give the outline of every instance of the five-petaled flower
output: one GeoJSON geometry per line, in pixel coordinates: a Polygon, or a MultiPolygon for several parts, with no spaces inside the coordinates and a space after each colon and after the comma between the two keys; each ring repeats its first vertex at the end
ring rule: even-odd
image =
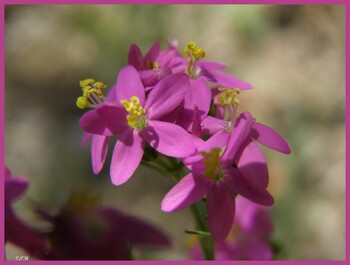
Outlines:
{"type": "Polygon", "coordinates": [[[198,146],[198,153],[186,160],[192,172],[187,175],[169,191],[163,200],[161,207],[163,211],[169,212],[181,209],[194,203],[205,196],[207,198],[208,212],[208,219],[209,229],[214,239],[218,241],[224,240],[228,234],[232,225],[234,219],[235,205],[235,194],[239,194],[257,203],[268,206],[272,205],[274,201],[272,197],[266,189],[268,185],[268,174],[266,162],[263,154],[255,141],[257,141],[273,149],[286,153],[290,153],[290,149],[286,141],[269,127],[258,123],[254,123],[254,118],[247,112],[240,115],[230,133],[226,131],[219,131],[212,138],[198,146]],[[226,140],[227,144],[223,152],[222,147],[226,140]]]}
{"type": "Polygon", "coordinates": [[[160,153],[173,157],[185,157],[195,152],[195,147],[193,143],[191,135],[178,125],[159,120],[173,110],[181,103],[189,85],[187,80],[185,74],[176,74],[170,75],[161,80],[150,92],[146,100],[145,90],[138,73],[133,66],[126,66],[119,72],[115,90],[115,101],[103,103],[96,108],[84,114],[80,121],[80,125],[86,132],[98,135],[106,136],[119,135],[119,138],[114,148],[110,171],[112,182],[116,185],[120,185],[128,181],[140,163],[143,155],[146,142],[160,153]]]}

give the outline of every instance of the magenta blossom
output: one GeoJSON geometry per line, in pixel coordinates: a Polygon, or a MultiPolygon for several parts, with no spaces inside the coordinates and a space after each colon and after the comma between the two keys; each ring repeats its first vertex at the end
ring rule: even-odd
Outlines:
{"type": "MultiPolygon", "coordinates": [[[[90,133],[85,132],[82,138],[80,145],[83,146],[90,138],[91,140],[91,161],[92,167],[94,174],[98,174],[102,169],[107,155],[108,147],[108,136],[99,135],[95,135],[90,133]]],[[[112,102],[116,100],[116,94],[115,92],[116,86],[113,86],[110,90],[105,98],[99,100],[104,103],[112,102]]],[[[89,79],[85,80],[81,81],[82,82],[88,81],[89,79]]],[[[101,83],[104,85],[101,81],[97,83],[101,83]]],[[[95,81],[93,80],[90,79],[90,81],[95,81]]]]}
{"type": "MultiPolygon", "coordinates": [[[[254,203],[240,196],[238,196],[236,200],[236,209],[235,220],[229,236],[224,242],[217,242],[215,252],[216,260],[271,260],[273,257],[273,250],[269,240],[274,228],[273,222],[270,214],[268,208],[254,203]]],[[[195,259],[203,259],[202,254],[198,246],[196,246],[192,252],[192,257],[195,259]]]]}
{"type": "Polygon", "coordinates": [[[86,132],[98,135],[106,136],[119,135],[119,138],[114,148],[110,171],[112,180],[115,185],[120,185],[126,182],[132,175],[141,161],[144,152],[145,142],[162,154],[173,157],[184,157],[190,155],[195,152],[195,148],[191,135],[179,126],[168,122],[160,121],[161,118],[176,108],[181,102],[188,88],[188,83],[185,74],[173,74],[161,80],[151,91],[146,99],[144,87],[137,72],[133,66],[126,66],[119,73],[116,86],[116,101],[102,104],[95,109],[88,112],[81,118],[80,125],[86,132]]]}
{"type": "Polygon", "coordinates": [[[45,254],[47,250],[46,242],[43,237],[38,234],[35,230],[18,218],[13,209],[12,204],[23,195],[28,188],[28,180],[22,177],[13,176],[10,171],[6,166],[5,168],[5,242],[7,241],[12,243],[22,248],[26,251],[31,255],[38,257],[45,254]]]}
{"type": "Polygon", "coordinates": [[[124,213],[114,208],[100,207],[86,205],[86,201],[82,201],[83,206],[75,205],[80,208],[68,207],[64,207],[58,214],[53,216],[42,209],[38,210],[42,217],[51,224],[51,230],[46,235],[50,244],[50,249],[47,255],[41,257],[42,259],[51,260],[128,260],[132,258],[130,255],[131,247],[163,248],[171,246],[171,242],[168,236],[155,226],[141,219],[124,213]]]}
{"type": "Polygon", "coordinates": [[[254,121],[255,120],[249,112],[244,112],[237,118],[233,127],[230,122],[225,121],[209,117],[203,122],[204,130],[215,132],[221,135],[229,136],[229,138],[225,152],[223,155],[225,159],[233,158],[236,165],[247,181],[254,187],[258,189],[267,187],[268,183],[268,172],[266,164],[266,160],[257,142],[267,147],[285,154],[290,154],[291,150],[287,142],[275,131],[266,125],[254,121]],[[237,129],[242,127],[242,130],[237,129]]]}
{"type": "Polygon", "coordinates": [[[268,173],[265,159],[260,149],[253,139],[262,143],[267,146],[286,153],[290,152],[288,144],[275,132],[271,129],[263,125],[257,123],[252,130],[254,122],[253,117],[248,113],[243,113],[237,119],[231,133],[223,130],[219,131],[206,142],[198,147],[198,154],[188,158],[184,159],[184,161],[192,171],[170,190],[163,200],[161,207],[163,211],[170,212],[184,208],[206,196],[208,208],[208,217],[209,229],[214,239],[218,241],[224,240],[230,231],[233,222],[235,205],[234,200],[237,193],[257,203],[268,206],[273,204],[274,200],[266,189],[268,185],[268,173]],[[222,154],[222,147],[226,142],[227,146],[222,154]]]}
{"type": "Polygon", "coordinates": [[[170,47],[162,51],[160,48],[159,42],[155,42],[145,56],[143,56],[141,51],[136,44],[132,44],[129,51],[128,60],[129,65],[133,66],[139,72],[141,79],[143,83],[146,88],[154,86],[159,80],[168,75],[172,73],[172,69],[177,67],[183,62],[182,58],[178,56],[176,48],[170,47]]]}
{"type": "MultiPolygon", "coordinates": [[[[195,43],[189,42],[185,48],[185,57],[189,60],[184,64],[182,64],[182,68],[177,68],[180,69],[187,74],[190,81],[190,86],[184,98],[184,113],[188,115],[182,115],[182,119],[187,119],[193,116],[192,112],[195,106],[197,106],[200,112],[202,119],[208,114],[212,98],[212,95],[210,87],[208,83],[210,83],[224,87],[237,88],[244,90],[251,89],[252,85],[219,70],[220,69],[225,67],[225,64],[218,62],[202,61],[201,59],[205,57],[205,53],[203,49],[197,47],[195,43]]],[[[180,120],[179,123],[184,123],[185,121],[180,120]]]]}

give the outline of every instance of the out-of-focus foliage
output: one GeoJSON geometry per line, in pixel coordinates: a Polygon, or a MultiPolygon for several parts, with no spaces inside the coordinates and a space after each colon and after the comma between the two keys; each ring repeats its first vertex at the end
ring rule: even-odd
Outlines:
{"type": "MultiPolygon", "coordinates": [[[[170,232],[176,243],[172,250],[162,252],[136,253],[142,259],[188,259],[183,229],[192,227],[190,215],[185,211],[168,214],[160,211],[160,201],[173,184],[171,179],[141,167],[131,181],[120,187],[111,186],[107,165],[99,176],[94,176],[91,169],[89,146],[79,147],[82,132],[77,122],[83,112],[75,107],[75,100],[81,93],[78,81],[91,76],[113,86],[119,69],[126,64],[129,45],[136,42],[145,53],[156,39],[165,47],[168,39],[178,38],[180,52],[188,41],[193,41],[205,49],[208,60],[222,61],[228,64],[227,72],[254,85],[255,89],[242,93],[240,111],[248,110],[260,121],[274,128],[286,138],[292,147],[292,156],[284,156],[265,150],[269,162],[270,184],[269,189],[277,201],[273,209],[276,226],[274,241],[281,250],[276,259],[344,259],[345,255],[345,7],[335,5],[310,6],[202,5],[179,5],[141,6],[133,5],[67,6],[14,5],[5,7],[5,151],[6,163],[14,173],[30,177],[31,188],[26,197],[44,204],[54,212],[61,206],[73,188],[85,186],[93,187],[100,193],[105,205],[114,206],[147,219],[170,232]]],[[[23,200],[15,206],[20,216],[38,227],[42,225],[31,213],[29,201],[23,200]]],[[[10,260],[21,251],[8,245],[6,254],[10,260]]]]}

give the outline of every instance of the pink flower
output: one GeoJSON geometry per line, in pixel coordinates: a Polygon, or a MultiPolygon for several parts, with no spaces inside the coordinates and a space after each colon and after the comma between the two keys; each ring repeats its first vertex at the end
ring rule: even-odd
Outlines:
{"type": "MultiPolygon", "coordinates": [[[[222,242],[217,242],[215,252],[216,256],[216,260],[271,260],[273,257],[273,251],[272,247],[268,242],[274,228],[273,222],[269,212],[268,208],[254,203],[240,196],[238,196],[236,200],[236,209],[235,220],[230,234],[226,240],[222,242]]],[[[198,246],[196,246],[192,252],[193,259],[203,259],[202,255],[198,246]]]]}
{"type": "MultiPolygon", "coordinates": [[[[195,152],[195,147],[191,136],[183,129],[177,125],[159,120],[164,116],[172,111],[181,103],[189,85],[185,74],[176,74],[170,75],[162,79],[151,91],[146,99],[144,87],[137,72],[133,66],[126,66],[119,72],[115,90],[115,101],[101,104],[95,109],[84,114],[80,121],[80,125],[86,132],[98,135],[106,136],[119,135],[119,138],[114,148],[110,171],[112,182],[116,185],[120,185],[126,182],[132,175],[141,161],[144,152],[145,142],[162,154],[173,157],[184,157],[190,155],[195,152]]],[[[103,155],[96,158],[100,159],[105,156],[103,155]]]]}
{"type": "Polygon", "coordinates": [[[22,177],[13,176],[10,171],[6,166],[5,169],[5,241],[8,241],[22,248],[26,251],[31,255],[38,257],[46,253],[47,249],[46,243],[43,237],[39,235],[36,231],[18,218],[12,208],[12,204],[23,195],[28,188],[28,180],[22,177]]]}
{"type": "Polygon", "coordinates": [[[193,42],[189,42],[185,48],[185,56],[188,60],[187,62],[182,64],[182,68],[178,67],[178,71],[185,72],[190,80],[190,86],[184,98],[183,111],[180,115],[177,123],[185,129],[189,130],[192,123],[193,111],[196,105],[198,109],[202,121],[206,117],[209,111],[212,100],[212,92],[209,84],[214,84],[222,87],[235,88],[243,90],[251,89],[252,85],[219,70],[220,69],[226,67],[226,65],[220,62],[203,61],[205,54],[204,50],[198,47],[193,42]]]}
{"type": "Polygon", "coordinates": [[[61,209],[58,214],[54,215],[49,214],[45,209],[38,209],[38,212],[45,221],[49,222],[51,226],[51,230],[45,234],[50,244],[50,249],[47,255],[40,258],[50,260],[126,260],[130,259],[131,247],[152,247],[163,248],[171,246],[170,238],[162,231],[155,226],[143,220],[125,213],[113,208],[97,206],[94,201],[91,201],[91,194],[78,193],[71,197],[70,202],[61,209]]]}
{"type": "Polygon", "coordinates": [[[129,51],[128,60],[129,65],[133,66],[139,72],[141,79],[143,83],[146,88],[154,86],[159,80],[168,75],[172,73],[172,69],[175,68],[182,63],[183,59],[178,56],[176,48],[170,47],[162,51],[161,52],[159,42],[155,42],[144,57],[143,56],[141,51],[136,44],[132,44],[129,51]]]}
{"type": "MultiPolygon", "coordinates": [[[[108,147],[108,136],[99,135],[95,135],[90,133],[85,132],[82,138],[80,145],[83,146],[90,138],[91,140],[91,161],[93,172],[97,175],[102,169],[107,155],[108,147]]],[[[95,97],[95,101],[98,100],[100,104],[105,103],[112,102],[116,100],[116,95],[115,91],[116,87],[115,84],[110,90],[105,98],[101,99],[96,99],[95,97]]],[[[101,82],[97,82],[100,83],[103,85],[105,85],[101,82]]],[[[86,80],[82,81],[80,81],[84,83],[86,80]]],[[[93,95],[90,96],[93,97],[93,95]]]]}
{"type": "Polygon", "coordinates": [[[273,204],[274,200],[266,189],[268,185],[268,172],[265,158],[255,140],[269,147],[282,152],[289,153],[290,149],[286,141],[274,131],[268,127],[254,122],[253,117],[247,112],[240,115],[237,119],[233,128],[227,131],[227,127],[220,130],[207,141],[198,145],[198,153],[190,157],[183,159],[185,163],[192,171],[170,190],[162,201],[161,210],[168,212],[178,210],[188,206],[194,203],[206,195],[208,208],[208,219],[209,229],[214,240],[221,241],[225,239],[229,232],[233,223],[235,207],[235,194],[239,194],[257,203],[268,206],[273,204]],[[226,148],[222,154],[222,147],[226,145],[226,148]]]}

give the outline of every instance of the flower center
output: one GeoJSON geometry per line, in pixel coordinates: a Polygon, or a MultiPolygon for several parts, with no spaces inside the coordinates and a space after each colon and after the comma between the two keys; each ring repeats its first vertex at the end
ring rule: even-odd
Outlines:
{"type": "Polygon", "coordinates": [[[140,130],[146,126],[146,116],[145,118],[146,111],[140,104],[140,99],[136,96],[132,96],[129,101],[127,100],[122,100],[120,101],[123,106],[124,106],[125,110],[129,113],[126,117],[129,126],[137,130],[140,130]]]}
{"type": "Polygon", "coordinates": [[[185,57],[189,60],[188,69],[187,67],[187,72],[190,77],[197,77],[199,74],[199,70],[196,62],[200,59],[205,57],[205,51],[201,48],[197,47],[197,45],[193,42],[188,42],[184,50],[185,57]]]}
{"type": "Polygon", "coordinates": [[[147,61],[146,64],[147,69],[151,69],[156,72],[159,70],[160,66],[158,62],[156,60],[155,62],[147,61]]]}
{"type": "Polygon", "coordinates": [[[99,204],[99,200],[98,195],[91,190],[74,190],[70,195],[67,204],[67,208],[76,212],[86,213],[90,212],[95,209],[98,205],[99,204]]]}
{"type": "Polygon", "coordinates": [[[221,149],[219,148],[214,148],[209,151],[211,152],[200,152],[200,153],[204,158],[203,157],[203,162],[205,166],[204,175],[205,176],[212,180],[217,181],[218,181],[224,177],[224,173],[221,167],[220,161],[221,149]]]}
{"type": "Polygon", "coordinates": [[[102,82],[95,82],[95,80],[90,78],[91,79],[87,79],[80,81],[80,85],[82,89],[83,95],[77,98],[76,104],[78,108],[82,109],[89,108],[93,108],[102,103],[104,98],[103,94],[102,89],[106,88],[106,85],[102,82]]]}
{"type": "Polygon", "coordinates": [[[222,106],[228,106],[232,104],[240,104],[240,102],[237,96],[240,94],[240,89],[235,88],[233,89],[225,87],[220,87],[218,88],[221,93],[219,94],[217,99],[219,104],[222,106]]]}
{"type": "MultiPolygon", "coordinates": [[[[227,109],[230,116],[231,124],[231,126],[234,124],[236,111],[238,106],[240,102],[237,96],[240,94],[240,89],[234,88],[233,89],[226,87],[220,87],[218,88],[221,93],[218,95],[217,100],[219,104],[227,109]]],[[[232,131],[232,128],[228,127],[228,131],[232,131]]]]}

